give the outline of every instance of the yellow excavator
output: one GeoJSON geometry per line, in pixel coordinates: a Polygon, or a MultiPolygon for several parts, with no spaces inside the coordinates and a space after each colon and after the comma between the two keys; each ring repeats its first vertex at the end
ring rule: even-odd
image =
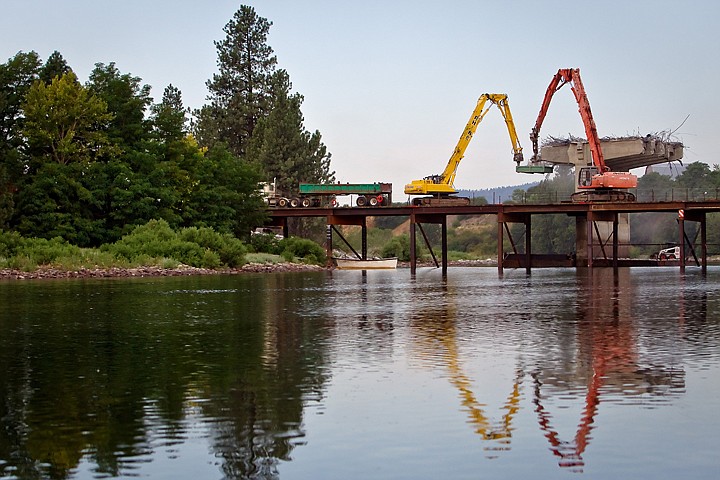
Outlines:
{"type": "Polygon", "coordinates": [[[404,192],[409,195],[429,195],[429,196],[414,198],[412,204],[416,206],[455,206],[469,205],[470,198],[454,196],[458,193],[453,185],[457,169],[474,134],[479,124],[490,109],[492,105],[496,105],[503,115],[511,140],[513,151],[513,160],[519,165],[523,160],[522,148],[519,143],[513,119],[510,110],[506,94],[493,94],[485,93],[480,96],[473,112],[442,174],[428,176],[420,180],[414,180],[405,186],[404,192]]]}

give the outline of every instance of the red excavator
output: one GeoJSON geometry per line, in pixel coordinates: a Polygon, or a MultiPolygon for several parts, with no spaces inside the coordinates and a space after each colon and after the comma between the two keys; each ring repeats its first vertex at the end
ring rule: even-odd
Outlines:
{"type": "Polygon", "coordinates": [[[610,202],[635,201],[635,195],[626,189],[637,188],[637,176],[627,172],[612,172],[605,164],[599,138],[586,93],[580,77],[579,69],[559,69],[547,89],[538,117],[530,135],[533,147],[533,156],[529,163],[536,163],[540,162],[538,142],[540,129],[549,107],[550,102],[555,92],[567,83],[571,84],[571,89],[575,97],[584,126],[591,153],[593,165],[581,167],[578,175],[577,192],[572,195],[572,202],[601,201],[610,202]]]}

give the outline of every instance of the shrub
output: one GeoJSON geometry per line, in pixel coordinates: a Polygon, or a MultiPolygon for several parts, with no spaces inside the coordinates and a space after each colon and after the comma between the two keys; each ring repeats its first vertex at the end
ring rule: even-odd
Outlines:
{"type": "MultiPolygon", "coordinates": [[[[243,243],[238,239],[229,234],[221,234],[208,227],[199,228],[195,227],[190,227],[181,229],[179,236],[182,240],[195,243],[217,254],[219,263],[231,267],[239,266],[246,263],[245,256],[247,249],[243,243]]],[[[212,261],[208,256],[207,260],[212,261]]]]}
{"type": "Polygon", "coordinates": [[[402,235],[393,238],[387,243],[385,245],[382,250],[382,257],[397,257],[401,261],[410,261],[410,243],[408,235],[402,235]]]}
{"type": "Polygon", "coordinates": [[[295,237],[290,237],[279,242],[279,246],[283,249],[281,255],[288,261],[293,261],[290,256],[301,258],[307,263],[322,264],[326,259],[326,254],[324,249],[319,245],[311,240],[295,237]]]}
{"type": "Polygon", "coordinates": [[[273,234],[252,234],[250,240],[250,244],[253,250],[258,253],[267,253],[277,255],[282,254],[281,241],[273,234]]]}
{"type": "Polygon", "coordinates": [[[146,224],[135,228],[132,232],[113,244],[103,245],[102,249],[134,263],[142,258],[146,262],[148,258],[166,262],[171,259],[190,266],[208,268],[216,268],[222,265],[237,266],[244,262],[245,249],[240,241],[228,235],[221,235],[208,228],[189,228],[177,233],[172,230],[167,222],[163,220],[152,220],[146,224]]]}

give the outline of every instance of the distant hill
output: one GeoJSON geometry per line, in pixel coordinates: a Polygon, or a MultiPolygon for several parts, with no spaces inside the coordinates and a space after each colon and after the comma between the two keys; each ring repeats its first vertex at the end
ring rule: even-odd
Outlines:
{"type": "Polygon", "coordinates": [[[477,198],[484,197],[488,203],[501,203],[507,200],[511,199],[512,195],[515,190],[520,189],[525,191],[532,187],[536,186],[540,183],[539,181],[512,186],[493,187],[495,188],[472,190],[459,190],[458,195],[473,198],[477,198]]]}

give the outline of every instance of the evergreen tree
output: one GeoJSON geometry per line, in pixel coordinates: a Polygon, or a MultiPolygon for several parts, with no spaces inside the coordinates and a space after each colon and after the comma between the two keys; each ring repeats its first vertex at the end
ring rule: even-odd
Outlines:
{"type": "Polygon", "coordinates": [[[330,155],[322,143],[319,131],[311,134],[305,130],[303,123],[304,119],[300,109],[303,99],[300,94],[290,94],[291,86],[288,74],[282,69],[273,74],[272,83],[273,101],[270,113],[259,121],[248,146],[248,156],[261,167],[268,181],[276,178],[278,187],[281,191],[292,192],[296,191],[300,182],[323,183],[334,181],[334,172],[330,172],[330,155]]]}
{"type": "Polygon", "coordinates": [[[45,63],[40,70],[39,75],[40,79],[46,84],[50,84],[54,78],[62,76],[72,71],[63,57],[58,51],[54,51],[45,63]]]}
{"type": "Polygon", "coordinates": [[[153,105],[151,109],[152,113],[152,121],[155,133],[160,141],[166,143],[179,140],[186,134],[186,110],[183,106],[181,91],[171,84],[164,91],[161,103],[153,105]]]}
{"type": "Polygon", "coordinates": [[[25,159],[20,149],[25,145],[24,137],[21,132],[24,127],[24,118],[22,106],[24,102],[26,93],[38,78],[41,62],[36,52],[25,53],[19,52],[4,64],[0,64],[0,229],[7,227],[15,207],[15,192],[25,169],[25,159]]]}
{"type": "MultiPolygon", "coordinates": [[[[259,120],[268,113],[270,102],[269,83],[277,61],[272,49],[266,42],[271,22],[258,16],[253,7],[243,5],[234,15],[232,20],[224,27],[225,39],[215,43],[218,54],[218,65],[219,71],[207,84],[210,94],[210,110],[200,117],[200,121],[212,120],[213,127],[217,128],[217,138],[228,145],[231,152],[239,156],[244,153],[246,144],[259,120]]],[[[207,140],[214,140],[209,135],[207,140]]]]}

